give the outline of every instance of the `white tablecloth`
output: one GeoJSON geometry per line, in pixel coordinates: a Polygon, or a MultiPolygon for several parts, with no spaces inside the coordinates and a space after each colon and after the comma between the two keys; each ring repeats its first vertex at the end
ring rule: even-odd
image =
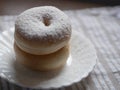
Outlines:
{"type": "MultiPolygon", "coordinates": [[[[77,83],[70,86],[57,89],[54,90],[120,90],[120,7],[118,6],[116,7],[110,7],[96,8],[81,10],[73,10],[65,11],[66,15],[67,13],[70,18],[72,23],[73,30],[76,30],[80,32],[80,33],[84,33],[91,41],[94,45],[97,51],[98,59],[97,65],[88,77],[77,83]]],[[[14,23],[16,16],[0,16],[0,32],[11,29],[14,25],[14,23]]],[[[23,88],[19,86],[12,84],[0,78],[0,90],[33,90],[28,88],[23,88]]]]}

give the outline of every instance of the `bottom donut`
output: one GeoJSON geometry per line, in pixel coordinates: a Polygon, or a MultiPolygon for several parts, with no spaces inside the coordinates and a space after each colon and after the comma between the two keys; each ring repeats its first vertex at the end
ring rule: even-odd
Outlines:
{"type": "Polygon", "coordinates": [[[66,62],[69,55],[69,45],[68,45],[57,51],[53,53],[45,55],[35,55],[27,53],[21,50],[16,44],[15,42],[14,44],[14,49],[16,57],[16,60],[20,63],[29,68],[33,70],[46,71],[55,70],[53,69],[58,69],[65,65],[66,62]]]}

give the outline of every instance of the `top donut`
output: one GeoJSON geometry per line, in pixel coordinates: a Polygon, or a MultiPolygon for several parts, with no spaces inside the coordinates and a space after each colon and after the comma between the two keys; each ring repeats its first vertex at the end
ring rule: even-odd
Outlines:
{"type": "Polygon", "coordinates": [[[28,53],[39,55],[49,54],[54,52],[60,49],[66,45],[66,43],[67,45],[71,36],[71,26],[70,21],[67,15],[63,12],[55,7],[51,6],[43,6],[41,7],[37,7],[29,9],[20,14],[17,18],[15,22],[15,31],[14,35],[15,39],[15,42],[19,48],[28,53]]]}

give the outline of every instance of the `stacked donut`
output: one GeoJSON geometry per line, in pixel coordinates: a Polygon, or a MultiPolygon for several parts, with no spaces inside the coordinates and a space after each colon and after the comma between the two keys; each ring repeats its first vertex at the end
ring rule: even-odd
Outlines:
{"type": "Polygon", "coordinates": [[[14,40],[15,38],[14,45],[14,49],[16,53],[16,59],[22,64],[32,69],[43,71],[50,70],[54,69],[59,68],[64,65],[67,59],[69,50],[69,43],[68,45],[71,35],[71,25],[68,16],[60,10],[55,7],[49,6],[45,6],[41,7],[36,7],[25,11],[17,17],[16,21],[15,22],[15,27],[14,40]]]}

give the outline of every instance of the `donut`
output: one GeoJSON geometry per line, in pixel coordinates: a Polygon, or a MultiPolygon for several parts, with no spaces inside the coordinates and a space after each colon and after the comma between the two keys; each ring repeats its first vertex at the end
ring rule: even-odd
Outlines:
{"type": "Polygon", "coordinates": [[[69,42],[71,35],[71,26],[70,21],[67,15],[63,12],[55,7],[51,6],[44,6],[40,7],[37,7],[29,9],[25,11],[17,17],[16,21],[15,22],[15,31],[14,35],[15,41],[18,47],[22,50],[28,53],[38,55],[43,55],[53,53],[60,49],[69,43],[69,42]]]}
{"type": "Polygon", "coordinates": [[[63,67],[65,64],[69,55],[69,45],[65,46],[59,50],[51,54],[43,55],[35,55],[27,53],[20,49],[16,44],[15,42],[14,44],[14,49],[16,57],[16,61],[20,63],[22,65],[32,70],[45,71],[55,70],[63,67]]]}

